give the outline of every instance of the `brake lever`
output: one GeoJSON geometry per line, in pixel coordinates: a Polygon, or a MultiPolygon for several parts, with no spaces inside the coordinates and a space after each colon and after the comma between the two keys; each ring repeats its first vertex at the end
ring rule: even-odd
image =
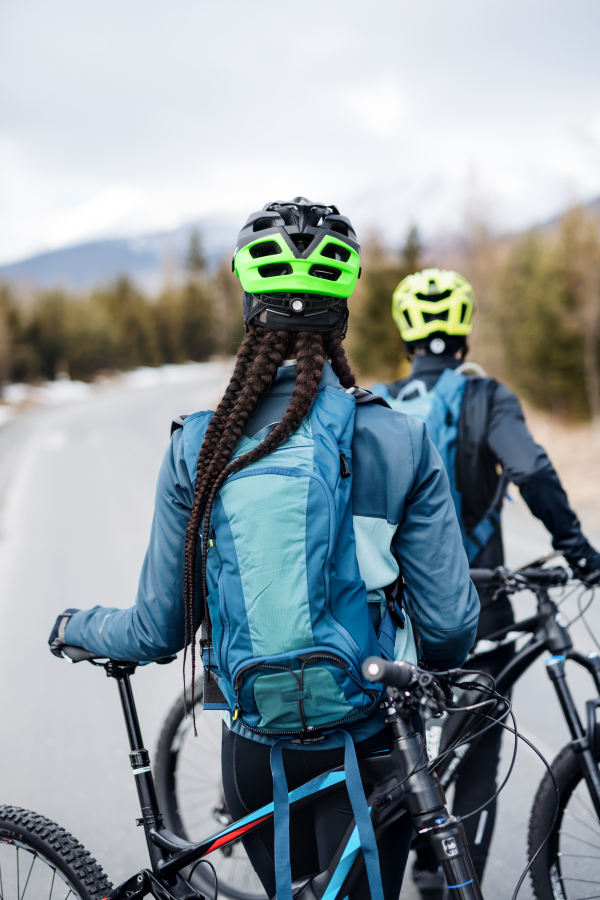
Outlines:
{"type": "Polygon", "coordinates": [[[412,715],[419,713],[425,720],[442,715],[447,706],[445,693],[438,679],[433,672],[424,671],[417,669],[413,680],[404,691],[391,687],[387,687],[387,693],[397,706],[412,715]]]}

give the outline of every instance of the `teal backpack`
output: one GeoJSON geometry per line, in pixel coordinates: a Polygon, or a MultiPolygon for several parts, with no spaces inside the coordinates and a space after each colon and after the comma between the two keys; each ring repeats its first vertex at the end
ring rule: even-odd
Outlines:
{"type": "MultiPolygon", "coordinates": [[[[392,600],[377,635],[371,620],[365,585],[359,573],[352,514],[352,443],[356,403],[353,393],[329,386],[317,394],[310,414],[276,451],[231,476],[222,487],[213,508],[207,566],[208,599],[213,647],[205,650],[205,708],[229,709],[244,729],[274,737],[299,737],[303,742],[326,729],[341,727],[370,715],[379,705],[383,686],[374,686],[362,675],[362,664],[371,654],[392,658],[396,625],[402,625],[403,613],[392,600]]],[[[201,413],[185,418],[184,433],[187,466],[193,480],[199,446],[207,423],[207,414],[201,413]]],[[[252,438],[242,437],[232,457],[237,458],[259,444],[273,426],[268,426],[252,438]]]]}
{"type": "Polygon", "coordinates": [[[449,478],[451,492],[462,534],[463,542],[469,563],[473,562],[486,546],[500,524],[500,511],[506,487],[506,478],[502,475],[491,504],[484,517],[467,533],[463,520],[461,495],[457,487],[456,460],[460,413],[468,379],[460,371],[445,369],[432,390],[428,391],[424,382],[417,379],[410,380],[402,386],[396,398],[392,396],[387,385],[383,383],[377,384],[370,389],[386,400],[392,408],[422,420],[427,424],[428,432],[442,459],[449,478]]]}

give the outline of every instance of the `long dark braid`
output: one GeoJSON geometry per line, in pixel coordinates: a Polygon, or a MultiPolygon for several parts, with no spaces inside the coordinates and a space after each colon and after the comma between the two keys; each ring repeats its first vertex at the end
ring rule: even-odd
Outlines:
{"type": "Polygon", "coordinates": [[[356,384],[356,380],[346,356],[341,338],[340,337],[340,332],[337,330],[326,335],[325,344],[326,351],[330,359],[331,365],[341,384],[344,388],[348,389],[356,384]]]}
{"type": "MultiPolygon", "coordinates": [[[[292,336],[287,332],[267,331],[257,327],[252,328],[237,357],[249,341],[255,353],[252,359],[248,353],[240,388],[230,402],[229,414],[222,423],[218,437],[216,429],[204,454],[208,431],[200,451],[197,469],[196,488],[185,540],[184,597],[186,631],[184,655],[184,678],[188,644],[192,644],[192,709],[194,704],[195,660],[195,619],[196,553],[199,531],[212,485],[226,465],[246,426],[263,396],[268,392],[290,345],[292,336]]],[[[205,569],[204,563],[202,585],[204,615],[206,610],[205,569]]],[[[203,548],[205,560],[207,551],[207,541],[205,537],[203,548]]]]}
{"type": "Polygon", "coordinates": [[[251,326],[251,331],[240,349],[231,383],[225,396],[230,395],[228,409],[219,404],[220,421],[211,434],[208,429],[199,455],[195,496],[186,536],[184,593],[185,611],[185,638],[184,669],[188,644],[192,644],[192,709],[195,677],[195,619],[196,553],[200,525],[204,517],[202,548],[202,616],[206,615],[207,601],[206,570],[212,508],[219,490],[229,476],[272,452],[297,428],[308,413],[320,381],[326,356],[330,356],[333,369],[345,388],[352,386],[355,381],[337,332],[333,334],[277,332],[251,326]],[[232,462],[230,458],[256,408],[271,386],[279,367],[294,346],[297,362],[297,380],[289,406],[281,420],[258,446],[232,462]],[[246,350],[246,362],[236,378],[240,356],[249,342],[253,350],[246,350]]]}
{"type": "MultiPolygon", "coordinates": [[[[186,533],[184,583],[194,582],[197,537],[202,517],[199,507],[202,493],[201,488],[203,474],[219,443],[238,396],[244,384],[247,371],[254,359],[261,340],[256,328],[250,328],[238,351],[234,368],[229,384],[208,425],[198,457],[194,501],[186,533]]],[[[194,640],[195,632],[195,619],[194,608],[189,605],[186,598],[184,605],[184,638],[185,642],[183,667],[185,688],[185,666],[188,644],[194,640]]]]}

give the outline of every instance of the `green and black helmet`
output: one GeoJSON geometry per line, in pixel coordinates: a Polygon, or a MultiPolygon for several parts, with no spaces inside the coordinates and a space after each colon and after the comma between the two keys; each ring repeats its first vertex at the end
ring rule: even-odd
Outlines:
{"type": "Polygon", "coordinates": [[[348,316],[347,300],[354,288],[360,273],[360,247],[349,219],[340,215],[336,206],[312,202],[301,196],[291,201],[279,201],[266,204],[262,210],[251,214],[239,235],[232,263],[233,270],[240,279],[244,290],[244,318],[246,326],[252,321],[264,327],[293,331],[331,331],[338,328],[344,335],[348,316]]]}

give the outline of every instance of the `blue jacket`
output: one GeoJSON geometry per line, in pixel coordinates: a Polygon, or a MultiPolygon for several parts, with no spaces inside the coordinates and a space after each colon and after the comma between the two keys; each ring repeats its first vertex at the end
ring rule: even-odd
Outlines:
{"type": "MultiPolygon", "coordinates": [[[[374,403],[357,407],[353,445],[353,512],[360,571],[372,601],[383,597],[382,588],[394,582],[398,572],[397,557],[407,586],[411,620],[417,631],[419,655],[442,667],[461,665],[474,641],[480,605],[470,576],[444,468],[422,422],[374,403]]],[[[151,537],[141,573],[135,605],[128,609],[97,607],[74,614],[65,629],[66,642],[117,659],[152,660],[181,651],[184,641],[183,584],[185,534],[192,505],[194,489],[185,459],[196,458],[211,412],[198,412],[185,419],[184,427],[174,432],[159,473],[151,537]]],[[[259,406],[245,433],[252,436],[280,419],[290,400],[296,379],[295,365],[281,367],[270,391],[259,406]]],[[[319,388],[340,383],[327,362],[319,388]]]]}

